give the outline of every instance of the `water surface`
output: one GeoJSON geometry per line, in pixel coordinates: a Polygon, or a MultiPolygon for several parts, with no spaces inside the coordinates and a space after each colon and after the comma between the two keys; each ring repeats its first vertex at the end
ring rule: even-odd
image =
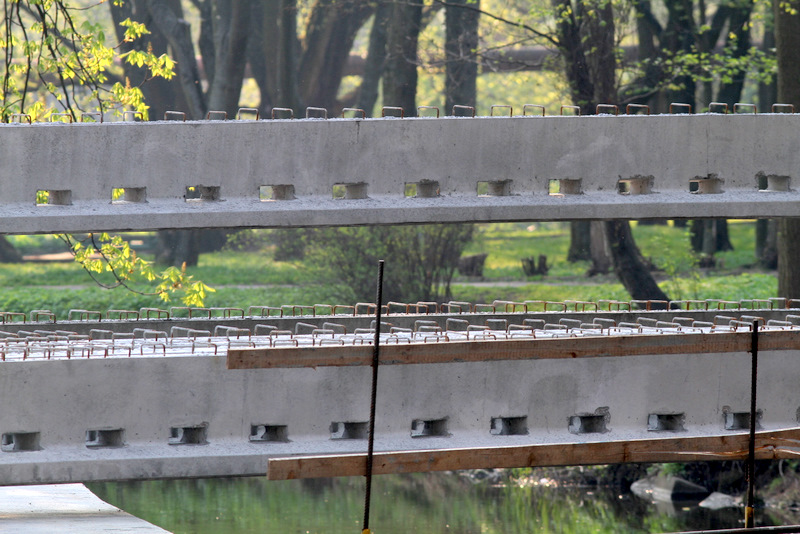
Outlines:
{"type": "MultiPolygon", "coordinates": [[[[426,474],[378,476],[374,478],[370,526],[373,532],[381,534],[406,534],[411,532],[476,534],[481,533],[513,534],[548,533],[651,533],[741,526],[741,510],[713,512],[692,506],[654,505],[629,494],[621,495],[605,489],[569,489],[540,485],[510,483],[498,485],[456,473],[430,473],[426,474]]],[[[364,479],[360,477],[345,478],[283,481],[268,481],[264,478],[234,478],[100,483],[88,484],[89,488],[106,501],[176,534],[361,533],[364,502],[364,479]]],[[[771,524],[763,517],[759,523],[771,524]]]]}

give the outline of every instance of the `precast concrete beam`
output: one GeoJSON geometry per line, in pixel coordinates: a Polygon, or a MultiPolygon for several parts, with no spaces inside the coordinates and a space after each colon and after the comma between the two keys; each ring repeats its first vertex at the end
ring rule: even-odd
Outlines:
{"type": "Polygon", "coordinates": [[[144,123],[8,124],[0,126],[0,233],[33,233],[213,227],[291,227],[489,221],[727,217],[796,217],[800,196],[791,183],[800,163],[800,140],[794,133],[800,125],[800,116],[789,114],[699,115],[552,117],[517,117],[163,122],[144,123]],[[768,190],[759,190],[760,175],[767,176],[768,190]]]}
{"type": "MultiPolygon", "coordinates": [[[[298,455],[341,455],[365,452],[370,405],[370,366],[240,369],[226,369],[227,350],[252,340],[212,338],[195,345],[185,339],[125,339],[135,350],[126,353],[93,351],[86,340],[67,341],[76,349],[70,354],[41,335],[24,350],[25,339],[6,343],[0,367],[0,485],[55,483],[88,481],[250,475],[264,475],[269,459],[298,455]]],[[[534,334],[499,341],[503,332],[477,333],[484,348],[516,344],[512,359],[466,354],[463,361],[417,363],[413,358],[382,366],[378,386],[375,450],[379,452],[440,450],[613,442],[660,438],[680,439],[741,433],[749,425],[750,355],[738,326],[703,330],[713,339],[717,335],[724,345],[702,343],[675,354],[670,340],[691,338],[675,325],[661,332],[661,349],[636,326],[618,325],[621,333],[595,332],[537,329],[536,336],[595,336],[598,345],[615,344],[627,354],[589,349],[590,337],[576,357],[549,351],[534,334]]],[[[766,431],[794,428],[800,403],[800,368],[795,347],[797,331],[786,325],[767,327],[760,352],[759,381],[770,386],[759,389],[757,424],[766,431]]],[[[298,336],[283,334],[279,340],[259,340],[291,356],[298,336]]],[[[414,341],[396,347],[421,347],[428,352],[438,341],[414,341]]],[[[322,346],[320,339],[306,334],[300,346],[322,346]]]]}

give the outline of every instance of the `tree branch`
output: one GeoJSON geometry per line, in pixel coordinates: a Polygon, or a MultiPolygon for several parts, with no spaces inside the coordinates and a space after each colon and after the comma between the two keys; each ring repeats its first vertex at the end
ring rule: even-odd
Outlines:
{"type": "Polygon", "coordinates": [[[435,3],[440,4],[446,7],[454,7],[474,11],[489,18],[510,26],[523,29],[532,33],[537,36],[546,40],[555,46],[559,46],[560,44],[558,40],[549,34],[541,32],[529,25],[519,22],[515,22],[495,14],[489,12],[469,4],[460,4],[449,2],[445,0],[434,0],[435,3]]]}

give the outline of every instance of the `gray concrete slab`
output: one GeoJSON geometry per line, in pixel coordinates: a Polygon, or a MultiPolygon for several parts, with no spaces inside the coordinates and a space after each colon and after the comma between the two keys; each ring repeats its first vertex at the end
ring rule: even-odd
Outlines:
{"type": "Polygon", "coordinates": [[[169,534],[167,531],[129,514],[101,500],[81,484],[65,484],[61,485],[18,486],[0,487],[0,534],[52,534],[56,532],[63,534],[169,534]]]}

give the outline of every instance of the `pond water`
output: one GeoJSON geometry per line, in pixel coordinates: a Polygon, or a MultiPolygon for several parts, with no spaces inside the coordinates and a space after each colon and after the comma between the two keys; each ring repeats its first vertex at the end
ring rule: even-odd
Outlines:
{"type": "MultiPolygon", "coordinates": [[[[655,505],[628,494],[620,495],[604,489],[565,489],[547,485],[493,484],[456,473],[431,473],[427,474],[378,476],[374,479],[370,525],[373,532],[381,534],[458,532],[467,534],[490,533],[651,533],[701,529],[741,527],[742,510],[711,511],[693,506],[655,505]]],[[[240,478],[98,483],[88,484],[89,488],[104,500],[176,534],[322,533],[361,532],[364,501],[364,478],[346,478],[271,482],[263,478],[240,478]]],[[[759,512],[759,525],[773,524],[765,514],[759,512]]]]}

